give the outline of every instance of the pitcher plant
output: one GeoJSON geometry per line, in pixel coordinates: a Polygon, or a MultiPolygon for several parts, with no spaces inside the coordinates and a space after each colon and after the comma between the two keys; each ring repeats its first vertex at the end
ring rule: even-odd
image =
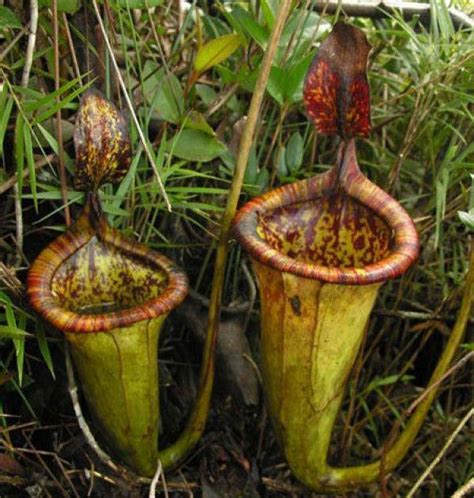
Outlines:
{"type": "MultiPolygon", "coordinates": [[[[260,292],[262,376],[267,405],[275,431],[289,465],[296,477],[313,490],[321,492],[338,492],[352,489],[378,479],[382,472],[388,473],[402,460],[421,425],[436,392],[433,388],[409,421],[399,439],[383,452],[382,460],[366,465],[343,468],[328,465],[328,455],[333,429],[379,288],[386,281],[402,275],[416,260],[419,250],[418,235],[411,219],[403,207],[361,173],[356,159],[355,136],[368,136],[371,128],[369,94],[366,69],[370,46],[364,34],[356,28],[339,22],[322,45],[307,75],[304,90],[305,107],[320,133],[340,136],[337,162],[332,169],[309,179],[286,185],[254,199],[241,208],[234,220],[234,234],[249,254],[256,274],[260,292]]],[[[468,317],[472,283],[471,274],[459,319],[447,348],[433,376],[432,383],[443,375],[461,338],[468,317]]]]}
{"type": "Polygon", "coordinates": [[[84,396],[92,416],[111,448],[135,473],[149,477],[155,473],[159,458],[164,467],[176,464],[195,444],[202,432],[208,409],[200,405],[200,395],[209,388],[202,385],[195,409],[183,433],[174,444],[162,451],[158,447],[159,410],[158,347],[159,334],[168,313],[182,302],[187,292],[187,277],[169,259],[142,244],[129,239],[108,224],[101,208],[97,190],[103,182],[120,180],[127,172],[131,158],[130,143],[125,120],[115,107],[97,92],[89,91],[83,96],[75,127],[76,168],[75,175],[76,187],[87,191],[84,210],[74,225],[44,249],[32,265],[28,277],[28,295],[32,307],[52,325],[64,333],[69,344],[84,396]]]}

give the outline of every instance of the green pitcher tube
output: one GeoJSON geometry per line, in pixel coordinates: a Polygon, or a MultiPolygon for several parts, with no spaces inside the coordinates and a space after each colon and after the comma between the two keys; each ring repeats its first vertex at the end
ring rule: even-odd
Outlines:
{"type": "Polygon", "coordinates": [[[90,194],[83,213],[71,229],[54,241],[40,254],[31,267],[28,278],[28,292],[31,304],[44,318],[64,333],[69,344],[81,387],[91,413],[106,440],[120,458],[140,475],[151,476],[155,472],[158,459],[159,397],[158,368],[158,346],[159,334],[167,314],[183,300],[187,292],[187,277],[168,259],[143,245],[131,241],[107,224],[95,195],[90,194]]]}
{"type": "Polygon", "coordinates": [[[295,475],[304,482],[308,482],[308,472],[313,472],[315,468],[324,469],[333,426],[339,410],[349,375],[358,353],[367,321],[380,285],[352,286],[324,283],[266,267],[256,260],[252,260],[260,291],[261,305],[261,327],[262,373],[269,412],[286,457],[295,475]]]}
{"type": "Polygon", "coordinates": [[[238,212],[234,221],[234,234],[250,255],[260,289],[262,368],[265,395],[273,425],[291,469],[299,479],[313,489],[320,491],[342,490],[349,486],[348,482],[331,482],[330,468],[327,462],[332,433],[352,367],[358,354],[369,316],[382,283],[403,273],[416,259],[418,252],[418,237],[412,221],[406,212],[397,202],[362,175],[356,160],[354,140],[341,143],[337,165],[328,172],[300,182],[282,187],[250,201],[238,212]]]}
{"type": "Polygon", "coordinates": [[[416,260],[419,250],[418,236],[412,220],[402,206],[362,174],[357,163],[355,137],[368,137],[371,130],[369,87],[366,71],[370,46],[362,30],[339,21],[321,46],[307,73],[303,91],[306,110],[318,133],[340,137],[336,165],[325,173],[277,189],[252,200],[242,207],[234,219],[234,233],[251,258],[260,289],[263,387],[273,425],[290,468],[301,481],[315,491],[331,493],[351,490],[374,481],[390,472],[401,462],[419,431],[441,381],[460,343],[471,311],[474,274],[474,251],[471,244],[471,259],[459,315],[424,396],[398,438],[383,447],[382,457],[377,461],[354,467],[331,466],[328,462],[332,434],[348,380],[360,347],[369,316],[382,283],[402,275],[416,260]]]}
{"type": "Polygon", "coordinates": [[[155,471],[158,458],[159,398],[157,360],[159,336],[166,314],[157,318],[143,321],[128,327],[118,328],[105,332],[83,335],[65,333],[78,374],[82,391],[97,424],[124,461],[141,475],[152,475],[155,471]]]}
{"type": "Polygon", "coordinates": [[[169,312],[181,303],[187,294],[188,287],[186,275],[169,259],[146,246],[128,238],[109,225],[101,207],[98,190],[103,183],[119,181],[127,173],[131,159],[131,147],[125,120],[118,110],[97,91],[87,91],[83,97],[76,121],[74,136],[76,151],[75,187],[86,192],[85,208],[75,224],[45,248],[33,263],[28,274],[27,289],[30,305],[48,322],[63,333],[68,341],[82,392],[92,417],[112,452],[139,475],[153,477],[159,462],[166,468],[176,465],[196,444],[205,427],[213,378],[214,342],[206,341],[200,387],[191,416],[181,434],[170,447],[159,450],[159,413],[158,348],[160,331],[169,312]]]}

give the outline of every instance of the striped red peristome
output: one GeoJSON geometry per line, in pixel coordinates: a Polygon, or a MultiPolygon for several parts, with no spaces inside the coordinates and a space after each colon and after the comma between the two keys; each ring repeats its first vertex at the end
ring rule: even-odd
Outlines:
{"type": "Polygon", "coordinates": [[[62,332],[85,333],[104,332],[112,329],[131,325],[140,321],[157,317],[170,311],[183,301],[188,291],[187,277],[172,261],[144,245],[130,240],[108,225],[104,217],[94,218],[95,213],[91,212],[91,204],[88,202],[81,216],[73,226],[44,249],[33,263],[29,271],[27,281],[27,294],[32,308],[62,332]],[[90,241],[92,237],[98,237],[117,248],[123,253],[138,258],[154,267],[159,268],[167,274],[167,286],[160,295],[140,305],[113,312],[93,314],[79,314],[62,306],[52,292],[52,280],[59,267],[78,250],[90,241]]]}
{"type": "Polygon", "coordinates": [[[255,198],[243,206],[236,215],[233,221],[233,232],[238,240],[253,258],[264,264],[281,271],[320,281],[339,284],[364,285],[381,282],[398,277],[406,271],[417,259],[419,251],[419,238],[412,219],[401,205],[385,192],[366,178],[361,172],[357,163],[354,138],[346,142],[342,142],[340,147],[338,165],[326,172],[309,179],[286,185],[255,198]],[[393,242],[388,256],[374,263],[359,268],[331,267],[299,261],[273,248],[257,234],[257,225],[260,217],[277,208],[315,199],[333,193],[335,188],[343,189],[347,195],[369,208],[384,221],[393,232],[393,242]]]}

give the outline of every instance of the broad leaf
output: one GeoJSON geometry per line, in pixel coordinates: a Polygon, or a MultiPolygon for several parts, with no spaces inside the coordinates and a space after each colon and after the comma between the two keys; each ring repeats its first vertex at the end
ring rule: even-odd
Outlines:
{"type": "Polygon", "coordinates": [[[227,149],[225,145],[220,142],[217,138],[211,136],[203,131],[190,129],[185,129],[175,136],[168,145],[168,150],[176,157],[190,161],[203,162],[209,161],[224,153],[227,149]]]}
{"type": "Polygon", "coordinates": [[[211,86],[203,84],[196,84],[195,86],[195,90],[197,94],[201,99],[206,106],[208,106],[212,103],[214,102],[217,97],[217,93],[211,86]]]}
{"type": "Polygon", "coordinates": [[[274,3],[268,0],[261,0],[260,3],[263,15],[267,24],[271,30],[273,27],[275,20],[276,15],[275,6],[271,4],[274,3]]]}
{"type": "Polygon", "coordinates": [[[253,185],[256,183],[258,171],[258,161],[256,153],[255,146],[252,146],[250,150],[248,161],[244,176],[244,183],[247,185],[253,185]]]}
{"type": "Polygon", "coordinates": [[[215,133],[213,129],[207,122],[202,114],[196,111],[190,111],[183,121],[183,126],[190,129],[199,130],[211,136],[215,136],[215,133]]]}
{"type": "Polygon", "coordinates": [[[237,20],[241,27],[243,31],[251,37],[259,46],[263,48],[266,46],[269,36],[269,32],[267,28],[261,25],[246,11],[239,6],[236,6],[232,11],[232,16],[237,20]]]}
{"type": "Polygon", "coordinates": [[[21,29],[22,25],[20,21],[13,11],[8,8],[4,6],[0,6],[0,32],[4,29],[21,29]]]}
{"type": "Polygon", "coordinates": [[[267,89],[271,96],[281,105],[285,103],[293,103],[301,100],[304,79],[311,61],[311,53],[296,63],[288,68],[283,69],[277,66],[272,66],[267,86],[267,89]]]}
{"type": "Polygon", "coordinates": [[[270,95],[282,106],[286,99],[286,72],[282,69],[277,66],[272,66],[269,77],[267,85],[267,90],[270,95]]]}
{"type": "Polygon", "coordinates": [[[123,7],[127,7],[131,9],[146,9],[158,6],[163,4],[163,0],[112,0],[111,3],[118,6],[123,7]]]}
{"type": "Polygon", "coordinates": [[[464,224],[469,231],[473,231],[474,233],[474,209],[472,209],[468,212],[462,211],[458,211],[458,215],[463,224],[464,224]]]}
{"type": "Polygon", "coordinates": [[[159,118],[175,124],[179,124],[184,112],[184,95],[179,81],[176,76],[167,73],[164,68],[158,69],[158,65],[151,61],[147,61],[144,68],[144,80],[143,89],[147,102],[153,109],[155,115],[159,118]]]}
{"type": "Polygon", "coordinates": [[[197,73],[202,73],[227,59],[241,44],[241,37],[237,34],[229,34],[214,39],[204,45],[198,50],[194,63],[194,68],[197,73]]]}
{"type": "Polygon", "coordinates": [[[282,146],[275,150],[273,157],[274,167],[276,168],[278,177],[280,179],[284,178],[288,176],[288,169],[286,161],[286,146],[282,146]]]}
{"type": "Polygon", "coordinates": [[[299,132],[295,132],[290,138],[288,142],[285,155],[286,161],[285,161],[290,173],[294,174],[299,170],[302,165],[303,161],[304,146],[303,139],[299,132]]]}
{"type": "Polygon", "coordinates": [[[263,169],[258,172],[256,183],[260,189],[260,192],[264,191],[267,187],[269,182],[270,176],[270,175],[267,169],[263,169]]]}
{"type": "MultiPolygon", "coordinates": [[[[78,11],[81,6],[81,0],[58,0],[57,5],[58,11],[72,14],[78,11]]],[[[40,6],[50,8],[52,7],[52,0],[40,0],[39,3],[40,6]]]]}
{"type": "Polygon", "coordinates": [[[303,90],[304,80],[312,59],[312,54],[309,54],[290,67],[286,77],[285,94],[285,100],[290,103],[298,102],[301,101],[303,90]]]}

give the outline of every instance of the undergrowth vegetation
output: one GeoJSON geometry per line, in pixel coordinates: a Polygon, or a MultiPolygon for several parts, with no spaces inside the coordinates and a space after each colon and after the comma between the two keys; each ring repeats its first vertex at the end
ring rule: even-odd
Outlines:
{"type": "MultiPolygon", "coordinates": [[[[86,496],[89,488],[93,496],[145,496],[145,489],[124,490],[123,482],[100,464],[84,443],[68,398],[61,337],[33,315],[24,298],[24,279],[31,260],[64,229],[67,218],[77,219],[84,194],[73,189],[74,150],[71,142],[75,115],[81,95],[90,87],[100,88],[129,118],[134,155],[130,171],[117,187],[107,186],[100,194],[111,225],[170,256],[184,268],[190,279],[193,300],[205,311],[213,267],[216,234],[235,165],[238,146],[250,100],[278,5],[276,0],[241,2],[181,2],[106,0],[101,2],[59,1],[40,1],[36,44],[30,61],[27,48],[32,13],[17,1],[3,2],[0,12],[0,496],[86,496]],[[145,140],[141,140],[119,80],[126,88],[145,140]],[[172,210],[167,209],[157,178],[162,181],[172,210]],[[106,39],[99,30],[95,2],[106,31],[106,39]]],[[[468,262],[469,230],[473,230],[474,116],[474,33],[454,26],[444,1],[432,0],[431,20],[427,25],[395,13],[380,19],[353,18],[349,21],[363,29],[373,47],[369,63],[373,133],[357,145],[363,173],[401,202],[414,219],[421,238],[422,253],[416,266],[400,279],[383,285],[343,408],[333,450],[335,461],[346,463],[372,460],[397,419],[403,425],[408,407],[422,393],[456,317],[468,262]]],[[[318,135],[302,109],[302,88],[305,74],[321,40],[343,12],[330,16],[315,9],[315,0],[296,1],[279,43],[246,172],[242,202],[271,188],[328,170],[336,149],[335,141],[318,135]]],[[[216,398],[202,447],[176,474],[168,475],[170,496],[228,496],[310,496],[290,475],[275,441],[262,404],[238,386],[240,396],[227,397],[234,388],[224,385],[216,398]]],[[[406,496],[472,407],[472,378],[469,374],[473,338],[467,337],[448,376],[406,461],[381,485],[349,496],[406,496]]],[[[181,423],[194,396],[197,335],[175,317],[162,344],[166,403],[174,404],[163,417],[171,432],[181,423]]],[[[237,324],[234,332],[248,338],[253,351],[252,372],[258,367],[258,302],[246,307],[254,277],[248,276],[245,254],[233,243],[226,271],[223,320],[237,324]]],[[[473,476],[468,425],[453,439],[446,454],[421,485],[416,497],[448,497],[473,476]]]]}

